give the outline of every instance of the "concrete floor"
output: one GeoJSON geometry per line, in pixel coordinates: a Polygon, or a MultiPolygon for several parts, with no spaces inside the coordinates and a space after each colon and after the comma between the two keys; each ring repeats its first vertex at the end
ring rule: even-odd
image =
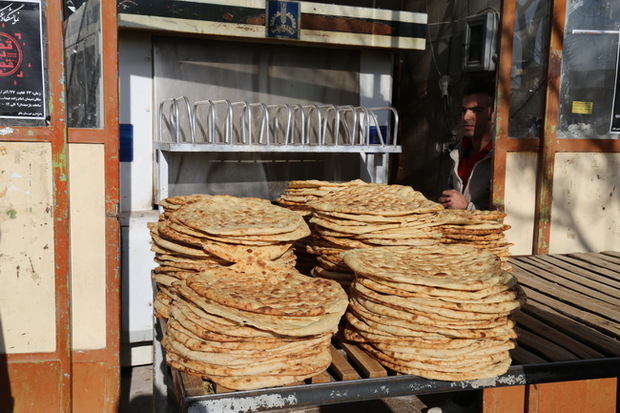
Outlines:
{"type": "Polygon", "coordinates": [[[153,413],[153,367],[150,363],[149,365],[129,367],[123,367],[121,370],[121,387],[119,413],[153,413]]]}
{"type": "MultiPolygon", "coordinates": [[[[289,408],[275,410],[271,412],[286,413],[391,413],[477,413],[481,411],[480,402],[480,393],[475,392],[465,392],[433,395],[396,397],[384,399],[352,403],[348,403],[324,406],[289,408]]],[[[152,413],[154,409],[153,402],[153,366],[148,364],[143,366],[126,367],[121,369],[121,389],[119,413],[152,413]]],[[[177,413],[168,409],[166,413],[177,413]]]]}

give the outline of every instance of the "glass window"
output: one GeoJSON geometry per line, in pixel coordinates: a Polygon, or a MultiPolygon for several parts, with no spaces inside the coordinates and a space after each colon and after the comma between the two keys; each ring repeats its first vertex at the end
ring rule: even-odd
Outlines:
{"type": "Polygon", "coordinates": [[[547,67],[549,36],[549,22],[550,0],[518,0],[516,7],[513,46],[512,78],[511,82],[509,136],[515,138],[537,138],[541,136],[544,114],[544,103],[547,81],[547,67]]]}
{"type": "Polygon", "coordinates": [[[560,93],[559,118],[557,134],[559,138],[603,139],[618,138],[618,134],[609,133],[611,123],[614,87],[616,73],[620,20],[620,0],[568,0],[564,38],[560,93]]]}
{"type": "Polygon", "coordinates": [[[64,14],[65,26],[65,61],[67,82],[66,87],[67,99],[66,106],[69,128],[101,128],[103,119],[101,41],[101,0],[65,0],[64,14]]]}

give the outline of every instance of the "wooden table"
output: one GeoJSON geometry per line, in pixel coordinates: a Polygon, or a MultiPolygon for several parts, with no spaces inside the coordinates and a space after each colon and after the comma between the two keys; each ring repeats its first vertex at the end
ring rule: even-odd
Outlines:
{"type": "Polygon", "coordinates": [[[492,379],[457,382],[440,381],[399,374],[384,368],[355,347],[336,338],[332,347],[334,362],[325,374],[299,385],[250,391],[232,391],[214,388],[210,383],[177,371],[172,371],[171,380],[179,404],[183,411],[202,412],[251,412],[283,407],[332,404],[397,396],[452,392],[461,390],[484,389],[484,413],[515,413],[578,412],[615,413],[618,406],[618,376],[620,372],[620,252],[602,252],[511,257],[513,272],[526,292],[529,301],[516,316],[519,335],[517,348],[512,352],[513,364],[506,374],[492,379]]]}
{"type": "Polygon", "coordinates": [[[526,292],[528,300],[523,309],[515,315],[519,331],[518,346],[512,353],[513,364],[534,367],[544,372],[546,365],[550,370],[564,364],[570,369],[585,369],[599,362],[602,369],[609,368],[608,378],[602,379],[565,380],[543,384],[530,384],[504,388],[485,389],[484,397],[485,412],[509,413],[516,412],[616,412],[618,405],[618,378],[620,367],[614,362],[620,355],[620,252],[604,252],[512,257],[510,261],[514,267],[513,273],[526,292]]]}

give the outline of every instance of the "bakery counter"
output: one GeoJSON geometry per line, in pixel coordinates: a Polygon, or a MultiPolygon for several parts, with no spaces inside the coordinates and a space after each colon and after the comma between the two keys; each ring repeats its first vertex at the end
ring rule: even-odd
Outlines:
{"type": "MultiPolygon", "coordinates": [[[[290,386],[247,391],[232,391],[196,377],[166,367],[161,347],[156,345],[155,385],[160,407],[167,396],[173,398],[183,412],[251,412],[299,406],[326,405],[409,395],[421,395],[484,388],[484,413],[579,411],[615,412],[618,405],[618,378],[620,366],[620,252],[605,251],[600,253],[582,253],[511,257],[512,271],[527,294],[527,304],[515,315],[519,334],[518,345],[511,353],[513,364],[505,374],[489,379],[456,382],[424,379],[419,377],[399,374],[383,367],[355,346],[336,336],[331,347],[333,362],[326,372],[305,382],[290,386]],[[567,410],[558,410],[558,406],[567,406],[567,410]]],[[[161,338],[161,326],[156,327],[156,335],[161,338]]]]}

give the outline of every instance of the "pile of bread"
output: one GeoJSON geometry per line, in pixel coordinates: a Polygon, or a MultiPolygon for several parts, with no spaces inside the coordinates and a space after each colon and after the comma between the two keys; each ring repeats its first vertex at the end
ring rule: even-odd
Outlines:
{"type": "Polygon", "coordinates": [[[502,270],[512,271],[511,265],[507,262],[510,255],[509,247],[514,244],[507,241],[505,233],[511,226],[504,224],[505,212],[499,211],[461,210],[445,210],[441,212],[444,223],[439,227],[442,234],[441,242],[445,244],[453,244],[466,245],[492,252],[500,258],[502,270]]]}
{"type": "Polygon", "coordinates": [[[322,373],[331,363],[330,343],[348,304],[346,293],[333,281],[307,277],[294,269],[293,242],[311,232],[298,214],[261,199],[226,196],[194,196],[164,200],[166,207],[158,222],[150,225],[156,261],[161,265],[153,272],[158,291],[155,301],[156,314],[167,321],[162,344],[166,351],[166,361],[177,369],[207,378],[216,384],[232,389],[250,389],[291,384],[322,373]]]}
{"type": "MultiPolygon", "coordinates": [[[[312,210],[308,204],[313,201],[317,200],[333,192],[337,192],[350,186],[367,185],[364,181],[358,179],[356,180],[341,182],[337,182],[318,180],[289,180],[283,193],[277,200],[278,205],[297,212],[303,216],[312,231],[314,227],[310,220],[312,216],[312,210]]],[[[297,240],[294,244],[294,249],[297,260],[296,267],[302,274],[311,275],[312,271],[317,265],[317,255],[311,252],[311,248],[315,243],[311,235],[297,240]]]]}
{"type": "Polygon", "coordinates": [[[523,305],[524,296],[514,277],[500,268],[499,257],[487,251],[459,244],[410,248],[380,248],[351,250],[342,254],[345,262],[356,274],[350,293],[350,305],[346,315],[345,337],[357,344],[384,365],[398,372],[434,379],[455,381],[493,377],[505,373],[512,362],[508,351],[515,346],[516,333],[512,313],[523,305]]]}
{"type": "Polygon", "coordinates": [[[487,211],[449,211],[407,186],[355,182],[335,183],[320,181],[292,181],[276,206],[267,200],[219,195],[192,195],[162,199],[160,220],[149,225],[157,265],[152,274],[158,290],[154,304],[156,315],[167,322],[163,343],[169,365],[232,389],[251,389],[296,383],[325,371],[331,363],[329,345],[341,322],[345,336],[391,370],[432,379],[463,380],[490,377],[505,373],[510,363],[509,351],[517,338],[511,314],[522,305],[524,297],[506,263],[509,245],[504,236],[503,213],[487,211]],[[297,258],[309,252],[315,259],[307,274],[299,272],[297,258]]]}
{"type": "Polygon", "coordinates": [[[441,205],[431,201],[410,187],[396,185],[376,184],[367,184],[362,186],[352,186],[310,202],[307,204],[312,210],[312,241],[307,250],[317,255],[317,265],[312,271],[312,275],[336,280],[348,290],[354,276],[350,268],[343,263],[340,253],[352,249],[385,246],[405,246],[412,247],[437,244],[442,236],[438,229],[437,212],[444,209],[441,205]]]}

